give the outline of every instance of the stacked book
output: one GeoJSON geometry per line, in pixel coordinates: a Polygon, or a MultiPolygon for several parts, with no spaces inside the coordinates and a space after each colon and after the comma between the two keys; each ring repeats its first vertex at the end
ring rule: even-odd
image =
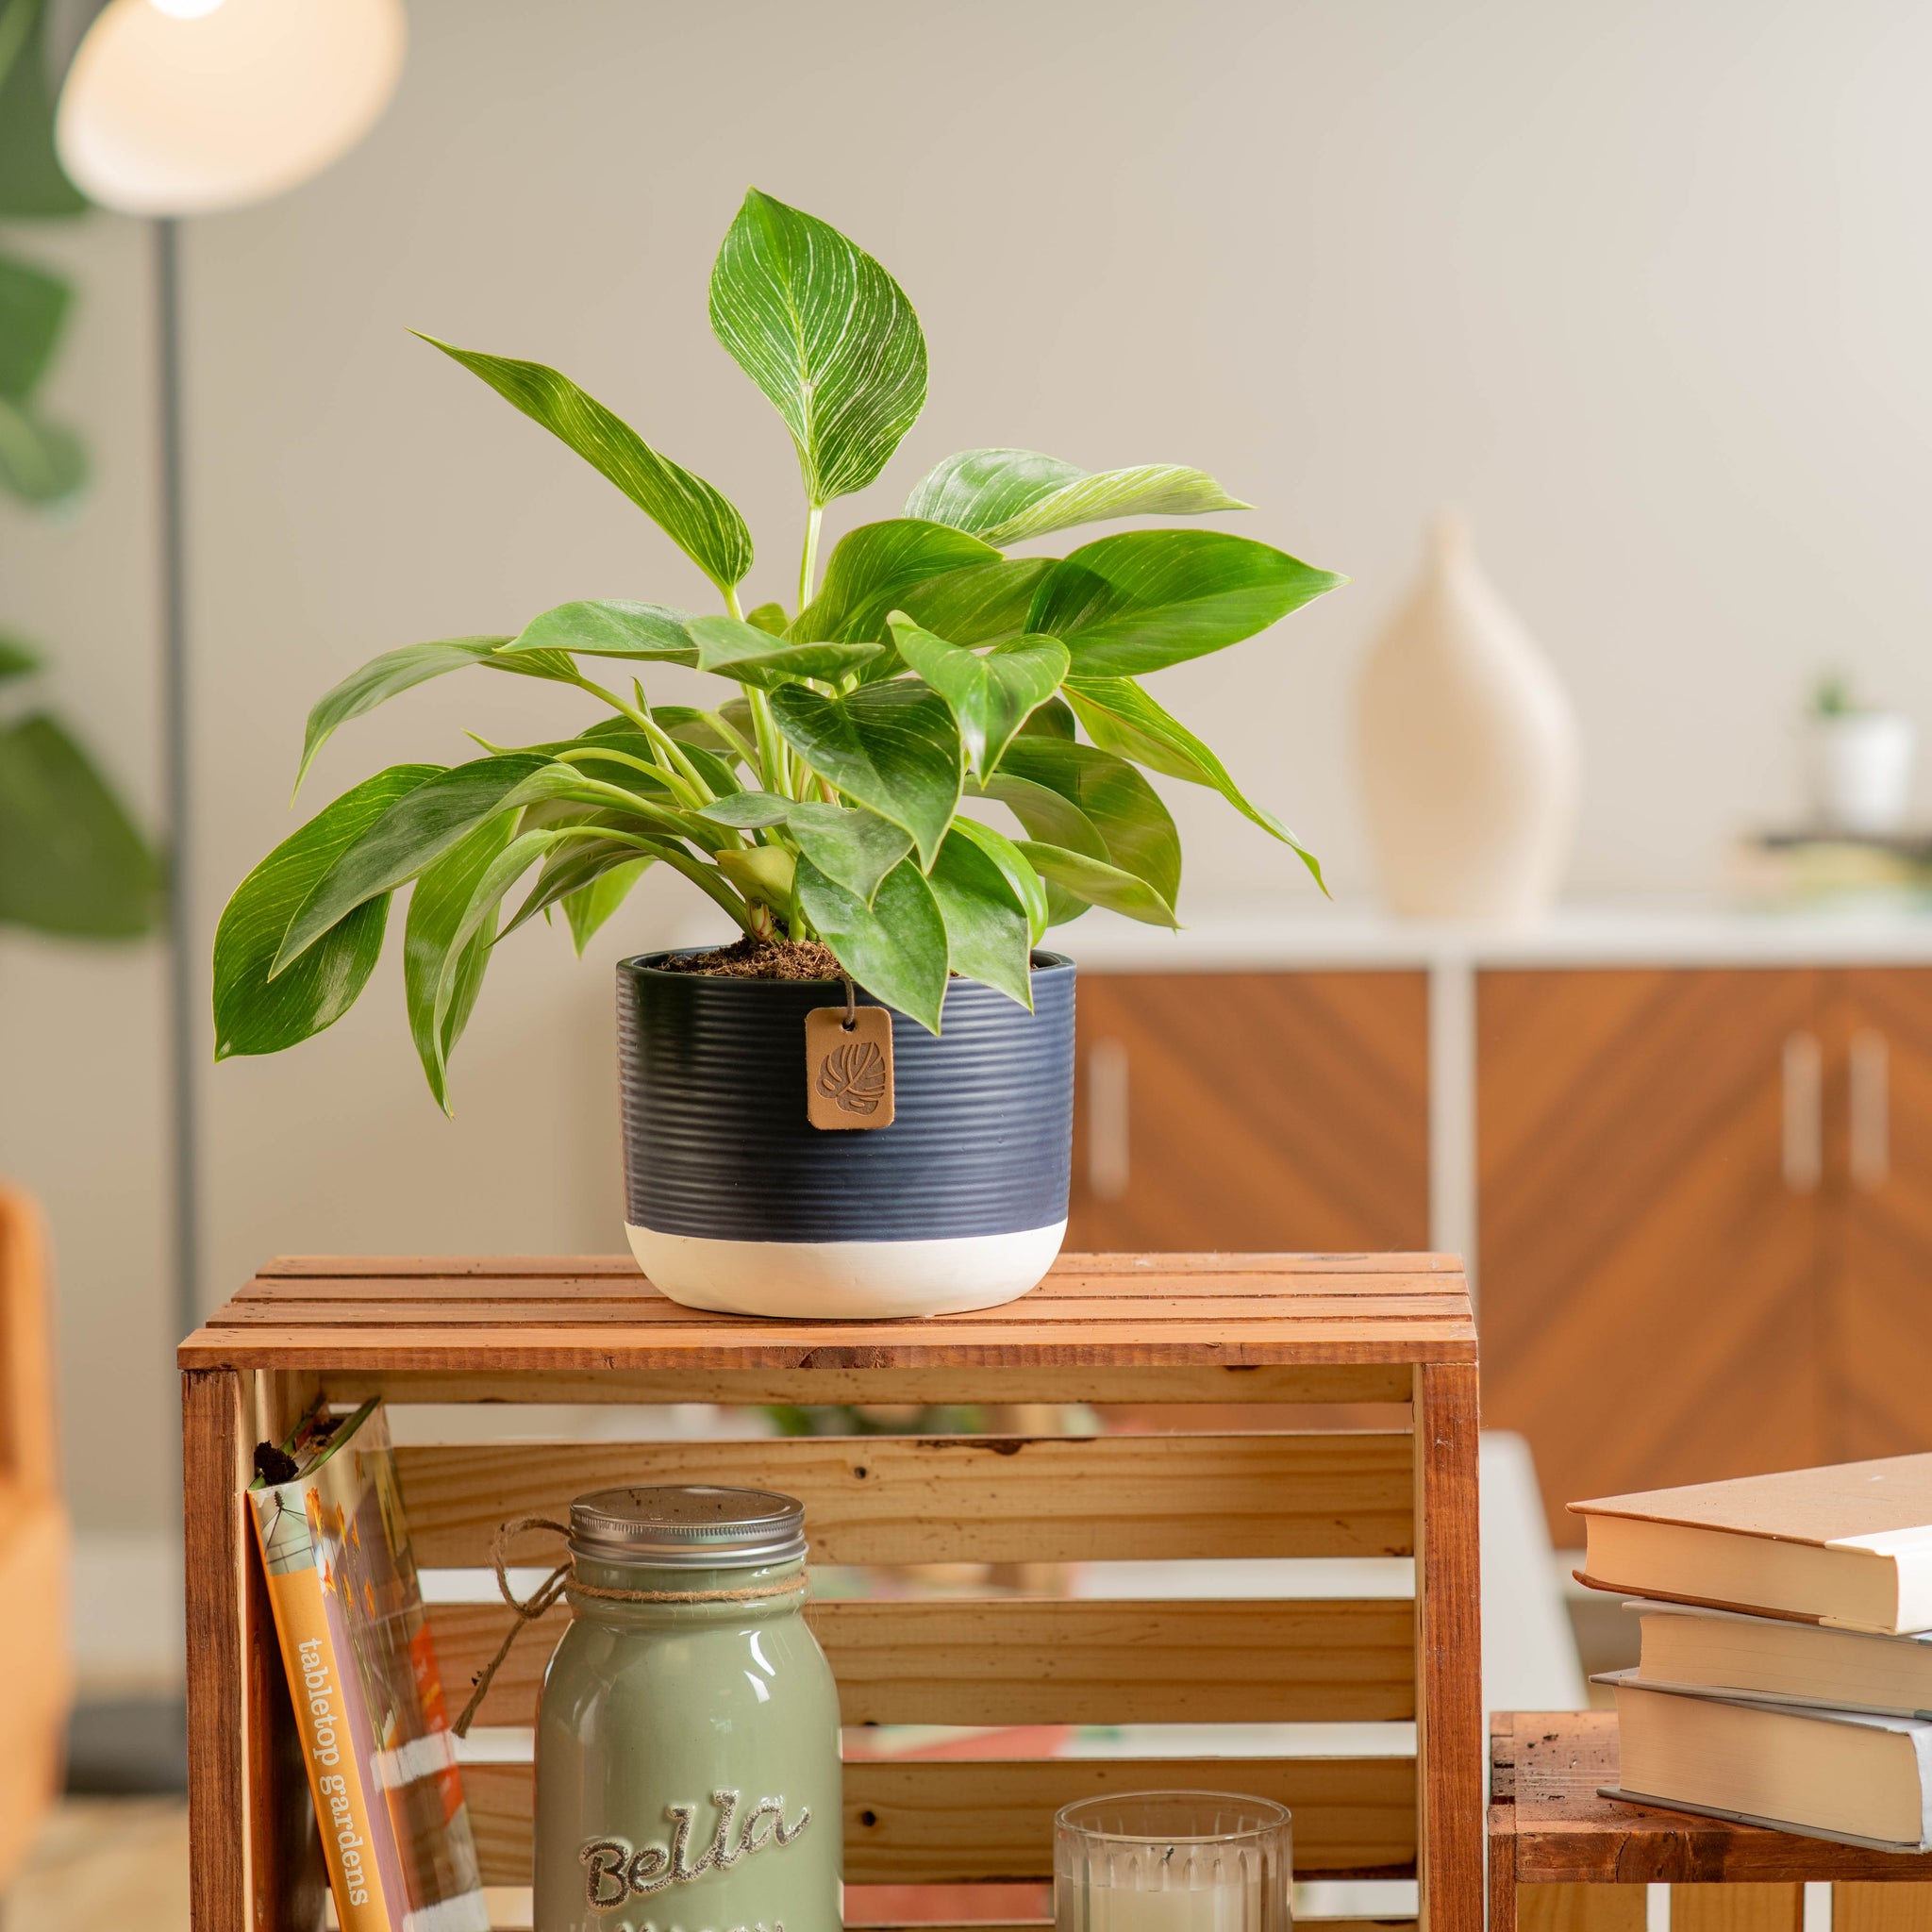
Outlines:
{"type": "Polygon", "coordinates": [[[1605,1794],[1889,1850],[1932,1850],[1932,1455],[1917,1455],[1574,1503],[1587,1526],[1586,1585],[1624,1595],[1641,1618],[1641,1661],[1595,1680],[1615,1686],[1621,1749],[1620,1785],[1605,1794]]]}

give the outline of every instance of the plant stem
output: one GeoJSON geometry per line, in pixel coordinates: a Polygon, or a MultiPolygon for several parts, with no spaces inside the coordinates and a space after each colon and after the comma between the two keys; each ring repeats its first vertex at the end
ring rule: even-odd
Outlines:
{"type": "Polygon", "coordinates": [[[811,505],[808,510],[801,560],[798,600],[798,609],[801,615],[810,603],[815,586],[816,557],[823,517],[823,506],[811,505]]]}
{"type": "Polygon", "coordinates": [[[642,731],[649,742],[671,761],[668,767],[660,765],[674,791],[686,795],[685,802],[699,806],[713,802],[715,794],[675,740],[650,717],[647,710],[624,699],[578,673],[573,680],[584,691],[601,699],[642,731]]]}
{"type": "Polygon", "coordinates": [[[703,714],[706,720],[746,763],[750,767],[756,770],[758,764],[758,756],[753,745],[719,712],[708,711],[703,714]]]}
{"type": "Polygon", "coordinates": [[[787,788],[786,747],[776,729],[766,692],[755,686],[741,685],[749,708],[757,741],[760,778],[764,789],[788,797],[792,795],[787,788]]]}

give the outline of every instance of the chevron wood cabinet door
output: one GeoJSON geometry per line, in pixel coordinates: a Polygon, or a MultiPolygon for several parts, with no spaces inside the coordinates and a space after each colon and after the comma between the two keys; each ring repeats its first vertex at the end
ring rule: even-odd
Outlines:
{"type": "Polygon", "coordinates": [[[1069,1247],[1099,1250],[1334,1252],[1420,1249],[1428,1243],[1428,981],[1421,971],[1083,974],[1077,996],[1078,1062],[1069,1247]]]}
{"type": "Polygon", "coordinates": [[[1932,970],[1875,968],[1833,973],[1827,1009],[1833,1076],[1827,1089],[1828,1189],[1831,1196],[1832,1455],[1853,1459],[1932,1449],[1932,970]]]}
{"type": "MultiPolygon", "coordinates": [[[[1826,1043],[1822,1037],[1823,974],[1811,970],[1539,970],[1481,972],[1477,987],[1479,1315],[1485,1427],[1520,1430],[1531,1441],[1557,1547],[1578,1541],[1568,1499],[1808,1464],[1830,1454],[1827,1292],[1826,1043]]],[[[1889,1303],[1876,1288],[1861,1306],[1878,1322],[1889,1303]]],[[[1913,1212],[1932,1257],[1932,1208],[1913,1212]]],[[[1927,1060],[1925,1106],[1932,1127],[1932,1058],[1927,1060]]],[[[1922,1037],[1932,1046],[1932,1002],[1922,1037]]]]}

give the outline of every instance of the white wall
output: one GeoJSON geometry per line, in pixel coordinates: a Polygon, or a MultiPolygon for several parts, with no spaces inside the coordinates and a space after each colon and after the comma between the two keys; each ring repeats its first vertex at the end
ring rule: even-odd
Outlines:
{"type": "MultiPolygon", "coordinates": [[[[841,507],[841,526],[889,512],[929,462],[961,445],[1019,443],[1090,464],[1199,462],[1261,508],[1230,525],[1354,576],[1274,637],[1161,676],[1161,694],[1328,858],[1343,892],[1368,890],[1348,761],[1347,694],[1361,646],[1401,591],[1428,513],[1446,499],[1470,512],[1491,569],[1558,663],[1584,722],[1589,776],[1572,888],[1582,894],[1697,891],[1742,822],[1794,807],[1790,720],[1808,676],[1826,663],[1932,722],[1932,576],[1923,567],[1932,463],[1931,13],[1907,0],[409,0],[414,43],[394,108],[360,150],[288,200],[195,225],[187,239],[203,923],[291,819],[284,808],[305,706],[365,657],[406,641],[507,628],[572,595],[703,601],[706,588],[672,546],[593,475],[405,327],[561,366],[742,505],[762,545],[753,588],[781,595],[795,568],[796,504],[789,446],[762,399],[709,339],[703,284],[719,236],[751,180],[838,223],[896,273],[920,309],[933,350],[932,402],[885,481],[841,507]]],[[[438,1118],[413,1065],[389,970],[332,1035],[283,1059],[209,1069],[209,1297],[271,1250],[608,1248],[616,1237],[608,960],[690,908],[661,893],[580,970],[558,935],[521,935],[499,960],[457,1067],[458,1121],[438,1118]]],[[[153,1184],[135,1266],[76,1207],[104,1185],[83,1136],[43,1158],[16,1122],[0,1155],[38,1174],[67,1210],[69,1341],[135,1359],[155,1328],[153,1184]]],[[[325,756],[318,804],[382,760],[463,755],[458,726],[517,737],[573,714],[553,692],[475,675],[398,700],[325,756]]],[[[92,609],[126,687],[101,696],[104,738],[150,688],[149,554],[106,495],[63,549],[49,539],[19,553],[27,576],[91,573],[68,633],[92,609]]],[[[1320,914],[1291,860],[1203,794],[1178,798],[1196,908],[1238,899],[1320,914]]],[[[75,1091],[45,1104],[78,1114],[120,1077],[110,1041],[51,1052],[101,1005],[79,971],[37,981],[25,1071],[75,1091]]],[[[130,367],[145,370],[134,255],[120,224],[88,231],[92,306],[130,367]]],[[[84,403],[116,475],[139,475],[146,425],[96,341],[84,403]]],[[[85,1509],[122,1507],[106,1463],[76,1448],[85,1509]]]]}

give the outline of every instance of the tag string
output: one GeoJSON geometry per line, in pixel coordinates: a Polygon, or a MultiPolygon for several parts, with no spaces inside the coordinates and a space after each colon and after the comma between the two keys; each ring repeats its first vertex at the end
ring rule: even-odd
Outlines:
{"type": "Polygon", "coordinates": [[[735,1588],[682,1591],[641,1591],[598,1586],[574,1578],[574,1557],[567,1555],[527,1599],[518,1598],[508,1582],[507,1550],[511,1540],[527,1530],[540,1529],[569,1539],[569,1525],[551,1519],[529,1517],[505,1523],[498,1527],[492,1542],[492,1563],[502,1597],[516,1615],[496,1653],[475,1678],[474,1691],[452,1728],[456,1737],[464,1737],[497,1672],[525,1626],[542,1618],[566,1593],[604,1601],[643,1604],[689,1604],[758,1601],[806,1590],[805,1575],[735,1588]]]}
{"type": "Polygon", "coordinates": [[[846,995],[846,1010],[845,1017],[841,1024],[842,1030],[852,1031],[856,1024],[856,987],[849,974],[842,974],[846,995]]]}

